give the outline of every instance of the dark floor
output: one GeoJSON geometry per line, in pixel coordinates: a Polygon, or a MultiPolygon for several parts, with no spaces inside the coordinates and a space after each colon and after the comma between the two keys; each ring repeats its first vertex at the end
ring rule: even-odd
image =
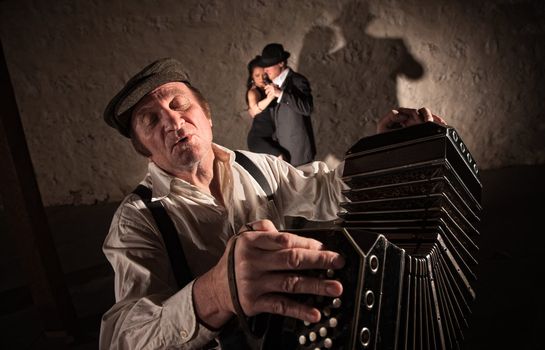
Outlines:
{"type": "MultiPolygon", "coordinates": [[[[81,350],[98,349],[98,337],[101,314],[114,303],[113,284],[113,273],[102,252],[101,247],[117,204],[100,204],[102,205],[74,207],[67,206],[46,208],[46,211],[56,247],[77,316],[78,337],[66,337],[62,334],[44,335],[44,326],[35,307],[33,306],[30,291],[26,286],[26,282],[17,253],[9,236],[4,234],[0,236],[0,271],[3,278],[0,284],[0,328],[2,332],[0,339],[0,349],[76,349],[81,350]]],[[[0,219],[0,227],[4,233],[4,223],[0,219]]]]}
{"type": "MultiPolygon", "coordinates": [[[[478,296],[470,320],[470,327],[465,334],[464,349],[543,349],[545,330],[545,289],[540,280],[545,274],[544,254],[545,236],[545,166],[526,166],[482,172],[484,210],[481,231],[479,266],[479,279],[476,286],[478,296]]],[[[1,234],[0,239],[0,271],[2,278],[0,285],[0,327],[2,334],[0,341],[0,349],[96,349],[101,315],[113,302],[113,286],[112,273],[101,251],[101,246],[116,204],[108,204],[84,207],[56,207],[47,209],[47,214],[78,318],[80,332],[77,338],[43,336],[43,327],[35,309],[15,251],[9,235],[1,234]]],[[[0,221],[0,229],[5,232],[5,225],[0,221]]]]}

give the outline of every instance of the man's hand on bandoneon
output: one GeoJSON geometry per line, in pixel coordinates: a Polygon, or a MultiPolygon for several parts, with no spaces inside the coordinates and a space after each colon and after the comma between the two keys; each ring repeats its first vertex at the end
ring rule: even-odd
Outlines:
{"type": "Polygon", "coordinates": [[[444,119],[434,114],[427,108],[414,109],[412,108],[401,108],[394,109],[390,111],[377,122],[377,133],[381,133],[397,129],[401,127],[405,127],[418,124],[425,122],[434,122],[443,125],[447,125],[444,119]]]}
{"type": "Polygon", "coordinates": [[[323,246],[319,241],[299,236],[286,232],[278,232],[272,222],[268,220],[262,220],[245,225],[240,231],[236,240],[234,255],[234,262],[239,303],[245,315],[250,316],[265,312],[292,317],[311,322],[318,322],[320,318],[320,311],[314,307],[297,302],[290,294],[310,294],[334,297],[341,296],[343,289],[342,284],[338,281],[308,276],[302,270],[317,269],[338,269],[344,266],[344,258],[337,253],[325,250],[323,246]]]}

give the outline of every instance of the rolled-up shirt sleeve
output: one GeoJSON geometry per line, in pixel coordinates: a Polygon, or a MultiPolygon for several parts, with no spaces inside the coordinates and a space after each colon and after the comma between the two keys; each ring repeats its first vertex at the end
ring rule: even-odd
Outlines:
{"type": "Polygon", "coordinates": [[[272,156],[257,155],[250,153],[245,153],[258,165],[273,188],[275,205],[280,213],[285,216],[301,216],[309,220],[322,221],[330,221],[338,218],[339,206],[340,202],[349,200],[341,192],[349,187],[341,180],[344,163],[339,164],[335,169],[330,169],[326,163],[318,161],[312,162],[296,168],[284,161],[272,156]]]}
{"type": "Polygon", "coordinates": [[[278,162],[277,165],[279,180],[279,186],[277,192],[278,204],[280,211],[289,216],[302,216],[309,220],[322,221],[328,221],[338,219],[339,203],[348,199],[342,194],[342,190],[348,188],[341,179],[342,165],[334,170],[330,169],[324,162],[315,161],[296,168],[284,162],[278,162]]]}
{"type": "Polygon", "coordinates": [[[219,334],[210,330],[200,323],[195,313],[192,294],[193,281],[178,291],[162,239],[145,207],[137,202],[126,199],[115,214],[110,230],[103,247],[104,252],[115,272],[115,289],[116,303],[102,318],[100,337],[100,349],[200,349],[219,334]]]}

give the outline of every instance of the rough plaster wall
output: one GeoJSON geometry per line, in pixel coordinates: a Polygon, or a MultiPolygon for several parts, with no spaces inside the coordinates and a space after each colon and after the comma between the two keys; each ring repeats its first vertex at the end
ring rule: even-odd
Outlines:
{"type": "Polygon", "coordinates": [[[119,136],[102,121],[101,113],[108,100],[132,74],[156,58],[172,56],[186,63],[194,84],[209,98],[213,113],[215,141],[231,148],[246,148],[246,137],[251,121],[246,112],[244,99],[247,62],[268,42],[281,42],[292,55],[290,64],[310,79],[315,97],[314,127],[318,142],[318,157],[334,163],[353,142],[373,132],[376,119],[393,106],[428,106],[457,128],[482,168],[493,168],[519,164],[545,163],[545,98],[544,73],[545,11],[541,1],[379,1],[338,1],[318,0],[278,1],[244,0],[236,2],[187,0],[183,1],[58,1],[52,2],[7,0],[1,3],[0,32],[32,158],[45,205],[82,204],[120,200],[144,175],[146,161],[135,154],[127,140],[119,136]]]}

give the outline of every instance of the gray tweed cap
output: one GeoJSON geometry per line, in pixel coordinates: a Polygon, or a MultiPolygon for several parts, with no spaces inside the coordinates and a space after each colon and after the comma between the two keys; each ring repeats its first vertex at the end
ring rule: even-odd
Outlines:
{"type": "Polygon", "coordinates": [[[112,99],[107,106],[104,112],[104,119],[108,125],[118,130],[124,137],[130,137],[131,117],[133,107],[147,94],[151,91],[160,86],[167,83],[180,81],[189,85],[189,78],[183,65],[175,59],[171,58],[164,58],[151,63],[130,79],[125,85],[112,99]]]}

